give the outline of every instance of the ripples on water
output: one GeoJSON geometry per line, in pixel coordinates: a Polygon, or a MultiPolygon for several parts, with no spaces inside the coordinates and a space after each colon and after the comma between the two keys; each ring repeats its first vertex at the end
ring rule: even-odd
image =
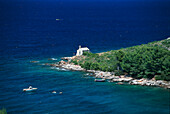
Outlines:
{"type": "Polygon", "coordinates": [[[115,1],[87,1],[81,2],[77,1],[71,2],[64,0],[60,1],[48,0],[11,0],[7,1],[1,0],[0,3],[0,59],[0,108],[5,107],[9,113],[17,114],[18,113],[38,113],[42,114],[46,113],[50,113],[54,114],[59,113],[75,113],[79,114],[84,113],[130,113],[156,113],[160,114],[165,113],[169,113],[169,91],[165,89],[159,88],[128,85],[117,85],[114,83],[105,82],[101,83],[95,83],[93,77],[89,76],[84,72],[69,71],[64,69],[60,69],[44,65],[45,63],[58,62],[62,56],[72,56],[78,47],[78,45],[87,46],[91,49],[92,52],[99,52],[122,48],[149,42],[151,41],[164,39],[169,36],[170,26],[170,9],[168,0],[151,0],[133,1],[129,0],[115,1]],[[23,92],[22,89],[31,86],[39,88],[34,92],[23,92]],[[40,61],[37,63],[30,63],[30,61],[40,61]],[[56,90],[56,94],[50,93],[56,90]],[[59,18],[62,21],[55,21],[59,18]],[[61,96],[59,92],[64,92],[61,96]],[[48,58],[52,58],[52,60],[48,60],[48,58]]]}
{"type": "Polygon", "coordinates": [[[1,82],[1,88],[0,101],[7,109],[11,113],[59,113],[63,112],[68,113],[125,113],[158,113],[156,112],[164,113],[168,113],[169,99],[169,94],[168,90],[160,88],[149,87],[130,85],[116,85],[116,83],[111,83],[107,82],[99,83],[94,82],[94,77],[89,76],[88,73],[83,72],[71,71],[64,71],[61,69],[50,69],[55,67],[48,66],[44,67],[43,66],[32,63],[25,62],[25,64],[19,67],[27,66],[27,69],[25,71],[23,70],[16,74],[15,75],[11,72],[8,78],[5,83],[1,82]],[[39,89],[34,92],[22,92],[22,88],[26,88],[30,85],[39,89]],[[53,95],[52,91],[56,91],[57,93],[53,95]],[[60,96],[59,92],[64,92],[60,96]]]}

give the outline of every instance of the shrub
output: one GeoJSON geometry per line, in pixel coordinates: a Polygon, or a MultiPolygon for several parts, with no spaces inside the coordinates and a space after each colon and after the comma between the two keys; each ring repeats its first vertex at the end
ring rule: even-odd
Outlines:
{"type": "Polygon", "coordinates": [[[164,77],[161,75],[156,75],[155,78],[155,80],[164,80],[164,77]]]}
{"type": "Polygon", "coordinates": [[[78,63],[75,59],[75,61],[71,61],[76,65],[78,65],[78,63]]]}
{"type": "Polygon", "coordinates": [[[165,80],[168,81],[170,81],[170,74],[169,76],[165,76],[165,80]]]}
{"type": "Polygon", "coordinates": [[[115,70],[115,76],[119,76],[125,74],[120,70],[115,70]]]}
{"type": "Polygon", "coordinates": [[[0,114],[7,114],[6,110],[7,109],[3,108],[0,110],[0,114]]]}

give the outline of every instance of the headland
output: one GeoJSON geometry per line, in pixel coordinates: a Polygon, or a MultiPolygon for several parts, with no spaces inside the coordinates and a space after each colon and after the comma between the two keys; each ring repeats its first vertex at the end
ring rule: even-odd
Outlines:
{"type": "MultiPolygon", "coordinates": [[[[119,83],[117,84],[122,84],[126,83],[133,85],[152,86],[157,87],[161,87],[165,88],[170,89],[170,74],[169,76],[170,70],[170,38],[167,38],[167,39],[137,46],[126,48],[125,49],[113,50],[107,52],[97,53],[94,54],[88,51],[89,52],[81,52],[82,55],[75,56],[69,57],[65,57],[61,58],[62,60],[57,63],[51,64],[46,64],[54,67],[58,67],[70,70],[77,71],[81,71],[90,72],[92,77],[93,75],[95,78],[99,78],[107,80],[110,82],[122,82],[124,83],[119,83]]],[[[79,50],[81,50],[81,47],[79,47],[79,50]]]]}

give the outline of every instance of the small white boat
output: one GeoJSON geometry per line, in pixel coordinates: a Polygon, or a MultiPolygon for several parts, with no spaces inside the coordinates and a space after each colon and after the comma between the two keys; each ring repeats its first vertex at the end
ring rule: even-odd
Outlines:
{"type": "Polygon", "coordinates": [[[115,84],[121,85],[125,84],[123,82],[119,82],[115,84]]]}
{"type": "Polygon", "coordinates": [[[105,79],[96,79],[93,81],[98,82],[105,82],[105,79]]]}
{"type": "Polygon", "coordinates": [[[30,87],[26,89],[23,89],[23,91],[34,91],[38,89],[39,88],[32,88],[32,86],[28,86],[30,87]]]}

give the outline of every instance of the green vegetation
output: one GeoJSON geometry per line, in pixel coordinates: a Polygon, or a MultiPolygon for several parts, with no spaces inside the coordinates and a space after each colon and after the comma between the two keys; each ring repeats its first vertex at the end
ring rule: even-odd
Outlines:
{"type": "Polygon", "coordinates": [[[169,48],[170,46],[170,40],[165,40],[161,42],[163,43],[162,44],[167,47],[169,48]]]}
{"type": "Polygon", "coordinates": [[[0,114],[7,114],[6,110],[7,109],[3,108],[0,110],[0,114]]]}
{"type": "Polygon", "coordinates": [[[137,46],[132,47],[118,50],[114,50],[99,54],[88,53],[84,53],[84,55],[75,59],[71,61],[75,64],[79,64],[82,67],[88,70],[97,70],[115,72],[115,75],[118,75],[127,74],[135,78],[148,78],[150,79],[154,77],[158,80],[160,79],[163,80],[169,80],[170,82],[170,51],[168,50],[170,46],[170,39],[166,39],[166,40],[159,41],[137,46]]]}

